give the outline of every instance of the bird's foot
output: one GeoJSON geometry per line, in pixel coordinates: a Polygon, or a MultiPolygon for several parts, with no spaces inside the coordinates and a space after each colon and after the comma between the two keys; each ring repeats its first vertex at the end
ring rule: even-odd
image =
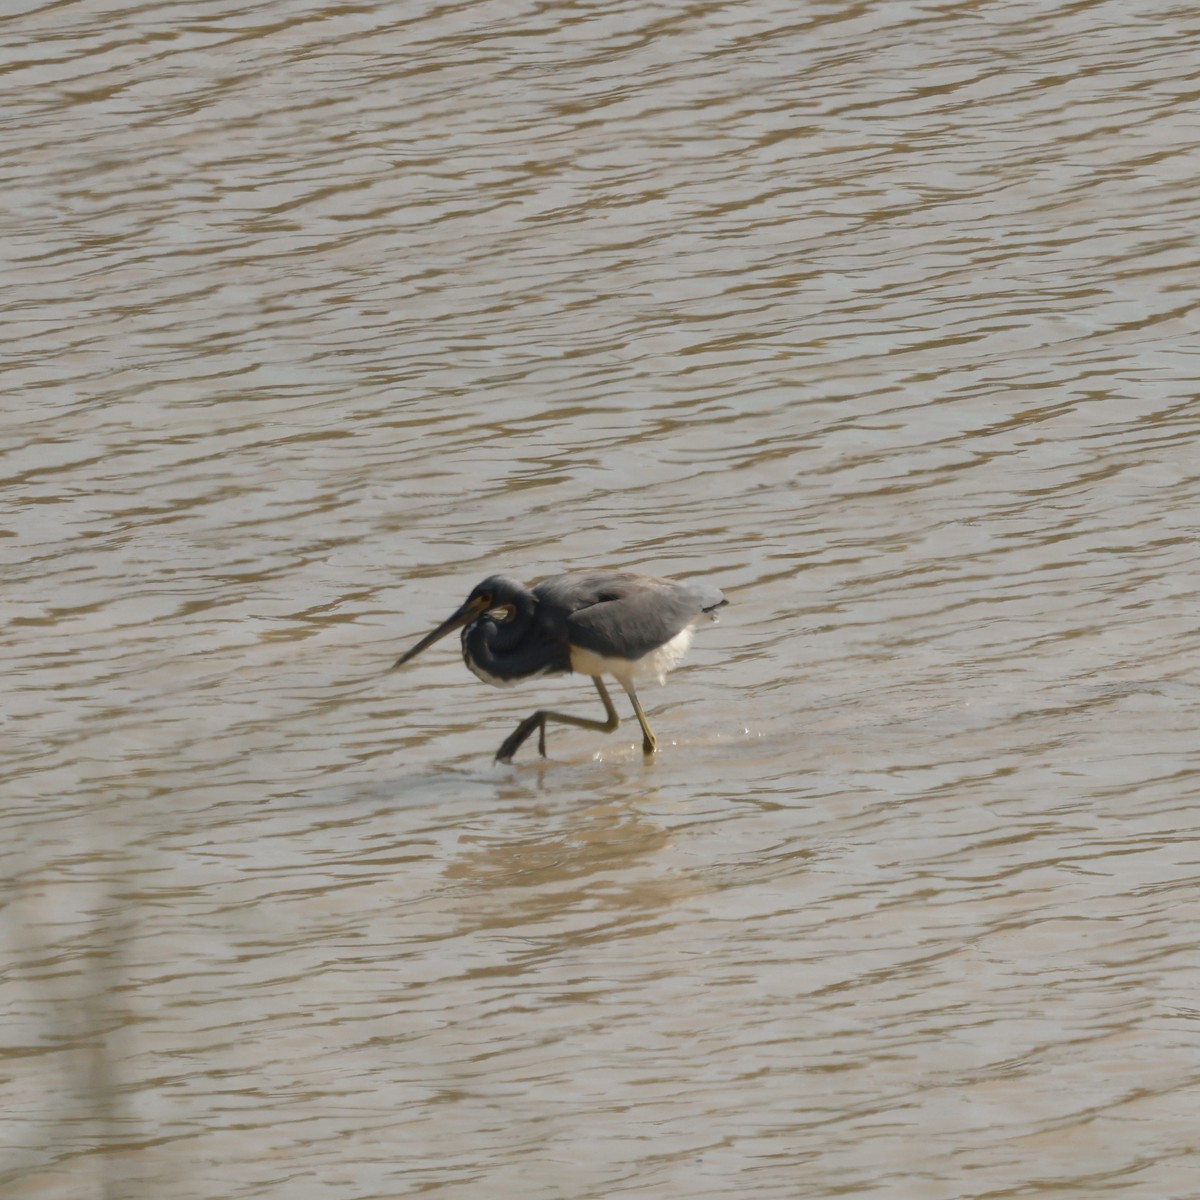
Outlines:
{"type": "Polygon", "coordinates": [[[643,745],[643,753],[647,756],[653,755],[657,750],[657,742],[650,738],[644,738],[643,745]]]}
{"type": "Polygon", "coordinates": [[[539,729],[539,752],[545,758],[545,718],[538,712],[523,720],[514,731],[502,744],[495,756],[495,761],[499,762],[510,763],[516,752],[532,734],[535,729],[539,729]]]}

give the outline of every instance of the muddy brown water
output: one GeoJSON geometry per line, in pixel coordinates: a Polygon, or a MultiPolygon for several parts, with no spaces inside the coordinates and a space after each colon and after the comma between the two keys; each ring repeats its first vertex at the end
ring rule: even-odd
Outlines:
{"type": "Polygon", "coordinates": [[[1200,1177],[1198,514],[1197,20],[1187,4],[723,4],[113,5],[12,5],[3,19],[2,567],[0,1192],[35,1198],[731,1198],[1193,1197],[1200,1177]],[[646,762],[632,720],[613,737],[553,728],[547,757],[496,767],[490,756],[519,718],[544,703],[591,714],[596,696],[577,678],[493,691],[469,676],[449,642],[398,675],[383,670],[493,570],[528,578],[600,565],[712,580],[733,602],[665,688],[644,695],[663,750],[646,762]]]}

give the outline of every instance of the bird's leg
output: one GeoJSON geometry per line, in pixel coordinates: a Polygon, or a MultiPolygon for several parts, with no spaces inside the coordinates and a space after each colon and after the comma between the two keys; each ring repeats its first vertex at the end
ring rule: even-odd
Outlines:
{"type": "Polygon", "coordinates": [[[649,755],[655,753],[657,749],[657,740],[650,727],[635,691],[631,684],[622,682],[630,700],[644,735],[643,748],[645,754],[649,755]]]}
{"type": "Polygon", "coordinates": [[[510,762],[517,749],[525,742],[535,729],[540,729],[539,747],[544,757],[544,712],[540,710],[523,720],[509,737],[505,739],[495,756],[495,760],[501,762],[510,762]]]}
{"type": "Polygon", "coordinates": [[[545,731],[548,720],[602,732],[614,732],[619,726],[619,717],[608,693],[599,676],[592,676],[593,681],[606,710],[606,720],[602,721],[546,710],[538,710],[523,720],[496,753],[496,761],[509,762],[522,744],[531,736],[535,729],[539,731],[539,752],[545,758],[545,731]]]}

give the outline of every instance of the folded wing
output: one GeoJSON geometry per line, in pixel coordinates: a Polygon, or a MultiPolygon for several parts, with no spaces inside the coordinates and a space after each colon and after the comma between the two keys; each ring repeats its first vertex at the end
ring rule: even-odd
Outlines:
{"type": "Polygon", "coordinates": [[[715,618],[715,610],[726,602],[720,590],[700,582],[677,582],[635,573],[619,572],[563,575],[543,582],[534,589],[541,603],[558,608],[564,621],[570,643],[605,658],[639,659],[660,647],[697,621],[715,618]]]}

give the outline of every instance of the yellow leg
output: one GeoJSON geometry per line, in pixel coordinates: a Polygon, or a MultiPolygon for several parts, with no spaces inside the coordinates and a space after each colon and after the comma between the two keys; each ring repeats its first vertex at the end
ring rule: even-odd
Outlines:
{"type": "Polygon", "coordinates": [[[496,761],[509,762],[522,744],[537,730],[539,734],[539,753],[545,758],[545,733],[547,721],[552,721],[598,731],[611,733],[619,727],[620,720],[609,695],[599,676],[591,676],[605,708],[606,719],[602,721],[546,710],[538,710],[522,721],[514,731],[504,742],[496,754],[496,761]]]}
{"type": "Polygon", "coordinates": [[[657,752],[657,741],[649,725],[633,687],[629,684],[623,684],[630,699],[644,736],[643,747],[644,753],[648,755],[657,752]]]}

